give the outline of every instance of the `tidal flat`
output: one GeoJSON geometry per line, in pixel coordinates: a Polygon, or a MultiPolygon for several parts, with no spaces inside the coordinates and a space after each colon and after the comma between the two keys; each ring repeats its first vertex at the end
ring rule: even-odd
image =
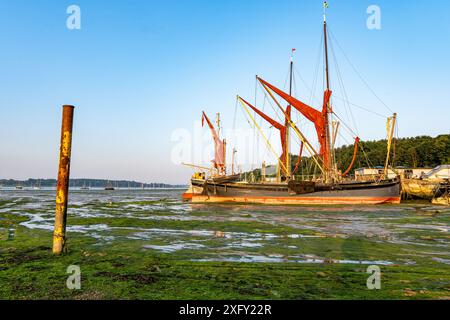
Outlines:
{"type": "Polygon", "coordinates": [[[423,202],[407,202],[401,205],[367,206],[310,206],[194,205],[180,201],[183,190],[105,190],[71,191],[69,200],[67,253],[59,257],[53,257],[51,250],[55,203],[55,192],[50,190],[0,190],[0,299],[76,299],[83,300],[106,299],[450,299],[450,209],[423,202]],[[81,290],[68,290],[66,283],[68,277],[67,268],[72,265],[79,266],[81,271],[81,290]],[[368,268],[375,265],[381,269],[381,290],[368,290],[368,268]]]}

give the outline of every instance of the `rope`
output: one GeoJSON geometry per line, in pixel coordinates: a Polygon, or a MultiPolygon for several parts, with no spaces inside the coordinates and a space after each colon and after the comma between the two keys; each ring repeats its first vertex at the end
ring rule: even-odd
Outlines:
{"type": "MultiPolygon", "coordinates": [[[[369,168],[373,168],[374,167],[370,161],[366,152],[365,151],[364,146],[363,148],[363,143],[360,143],[359,146],[361,150],[362,151],[365,158],[367,164],[369,168]]],[[[341,121],[341,123],[344,127],[346,129],[355,137],[357,136],[353,130],[344,122],[341,120],[337,114],[334,114],[339,121],[341,121]]]]}
{"type": "Polygon", "coordinates": [[[346,102],[351,105],[358,108],[363,110],[367,112],[380,117],[384,119],[385,119],[389,116],[383,115],[381,114],[371,110],[367,108],[353,103],[349,101],[347,101],[343,98],[337,95],[333,94],[333,98],[335,98],[342,101],[346,102]]]}
{"type": "Polygon", "coordinates": [[[344,105],[347,116],[352,122],[355,129],[359,137],[359,132],[354,116],[348,103],[349,99],[346,91],[340,70],[340,69],[335,53],[332,40],[331,42],[330,40],[330,47],[333,59],[336,67],[338,82],[341,89],[341,91],[344,97],[344,105]]]}
{"type": "Polygon", "coordinates": [[[278,160],[278,162],[285,172],[287,172],[287,168],[286,167],[281,160],[280,160],[278,155],[271,145],[269,140],[266,137],[264,133],[254,118],[251,113],[248,109],[247,106],[242,103],[241,103],[244,109],[253,122],[260,132],[260,133],[264,139],[267,145],[278,160]]]}
{"type": "Polygon", "coordinates": [[[330,28],[329,30],[334,40],[343,54],[345,58],[349,64],[355,72],[360,79],[364,84],[379,101],[392,113],[394,113],[394,112],[375,92],[370,86],[366,80],[364,79],[360,73],[352,63],[348,57],[345,53],[345,52],[342,48],[331,30],[330,28]]]}
{"type": "Polygon", "coordinates": [[[311,91],[310,102],[310,106],[313,102],[313,97],[314,93],[317,88],[318,78],[319,69],[322,56],[322,49],[323,45],[324,37],[323,33],[321,31],[321,39],[319,45],[318,52],[318,56],[316,60],[316,66],[313,77],[314,81],[313,82],[313,86],[311,91]]]}

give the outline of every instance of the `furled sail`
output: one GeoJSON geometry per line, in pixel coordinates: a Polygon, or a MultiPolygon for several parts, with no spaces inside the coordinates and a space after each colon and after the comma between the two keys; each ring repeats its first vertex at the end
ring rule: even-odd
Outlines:
{"type": "Polygon", "coordinates": [[[204,121],[206,121],[211,131],[213,138],[215,146],[215,157],[213,161],[214,167],[220,172],[218,173],[224,174],[225,172],[225,153],[226,155],[225,148],[226,148],[225,141],[222,141],[218,135],[215,128],[214,127],[210,120],[207,116],[205,112],[203,112],[202,115],[202,125],[204,125],[204,121]]]}

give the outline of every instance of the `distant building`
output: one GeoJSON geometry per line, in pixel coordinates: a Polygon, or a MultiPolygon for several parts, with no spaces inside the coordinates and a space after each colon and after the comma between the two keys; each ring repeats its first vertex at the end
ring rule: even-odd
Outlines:
{"type": "MultiPolygon", "coordinates": [[[[395,178],[397,176],[408,179],[416,178],[420,178],[425,176],[433,170],[432,168],[416,168],[400,167],[396,167],[396,168],[388,170],[388,178],[391,179],[395,178]]],[[[384,173],[384,167],[375,167],[373,168],[362,168],[355,170],[355,179],[359,181],[369,180],[381,177],[384,173]]]]}
{"type": "MultiPolygon", "coordinates": [[[[355,179],[358,181],[362,181],[375,179],[381,177],[384,173],[384,168],[382,167],[375,167],[373,168],[360,168],[355,170],[355,179]]],[[[396,173],[389,169],[388,174],[388,178],[392,179],[396,177],[397,175],[396,173]]]]}

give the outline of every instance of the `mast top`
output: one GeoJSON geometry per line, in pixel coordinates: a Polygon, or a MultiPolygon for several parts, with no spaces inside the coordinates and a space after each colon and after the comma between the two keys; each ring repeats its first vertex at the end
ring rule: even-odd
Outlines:
{"type": "Polygon", "coordinates": [[[323,12],[324,22],[326,25],[326,10],[329,8],[328,1],[324,1],[323,4],[323,12]]]}

